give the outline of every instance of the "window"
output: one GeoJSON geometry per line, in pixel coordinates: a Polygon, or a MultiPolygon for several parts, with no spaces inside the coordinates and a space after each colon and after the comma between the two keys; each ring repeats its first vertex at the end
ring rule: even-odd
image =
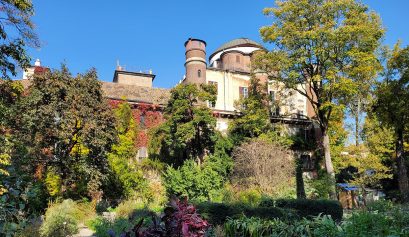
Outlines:
{"type": "Polygon", "coordinates": [[[138,158],[146,158],[148,157],[147,148],[145,147],[140,147],[138,151],[138,158]]]}
{"type": "Polygon", "coordinates": [[[248,88],[246,87],[239,87],[239,92],[240,98],[247,98],[248,96],[248,88]]]}
{"type": "Polygon", "coordinates": [[[240,56],[238,55],[236,55],[236,63],[240,63],[240,56]]]}
{"type": "Polygon", "coordinates": [[[198,76],[200,79],[201,75],[201,70],[199,68],[198,72],[198,76]]]}
{"type": "Polygon", "coordinates": [[[270,91],[270,97],[272,102],[275,102],[276,98],[275,97],[275,91],[270,91]]]}
{"type": "Polygon", "coordinates": [[[297,117],[300,118],[303,116],[304,112],[303,110],[298,110],[297,113],[297,117]]]}
{"type": "Polygon", "coordinates": [[[139,123],[140,121],[140,126],[141,128],[145,128],[146,127],[145,120],[145,114],[143,113],[142,112],[140,116],[140,120],[139,123]]]}

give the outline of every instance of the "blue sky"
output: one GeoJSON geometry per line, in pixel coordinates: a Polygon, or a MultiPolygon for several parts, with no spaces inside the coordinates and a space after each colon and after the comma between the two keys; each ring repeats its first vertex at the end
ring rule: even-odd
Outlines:
{"type": "MultiPolygon", "coordinates": [[[[154,82],[154,86],[168,88],[173,86],[184,76],[184,48],[183,44],[187,38],[192,37],[203,39],[208,43],[207,51],[208,55],[222,44],[234,38],[245,37],[261,42],[258,30],[261,26],[270,24],[272,19],[262,15],[262,8],[273,6],[274,0],[216,0],[198,1],[178,0],[174,1],[142,0],[118,0],[114,1],[82,0],[61,1],[45,0],[33,0],[36,13],[34,20],[42,45],[41,49],[31,49],[30,54],[33,59],[40,58],[43,65],[58,69],[61,63],[65,62],[73,73],[81,73],[92,67],[97,69],[100,80],[111,81],[117,60],[129,70],[139,71],[152,69],[157,76],[154,82]]],[[[398,39],[402,39],[404,45],[409,44],[409,0],[391,0],[387,1],[371,0],[365,0],[370,7],[381,15],[384,25],[387,29],[385,44],[393,45],[398,39]]]]}

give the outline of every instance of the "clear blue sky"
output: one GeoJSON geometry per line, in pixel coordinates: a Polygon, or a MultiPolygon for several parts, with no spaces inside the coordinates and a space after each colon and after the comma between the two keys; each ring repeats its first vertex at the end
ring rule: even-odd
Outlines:
{"type": "MultiPolygon", "coordinates": [[[[258,30],[261,26],[269,24],[272,20],[262,15],[262,8],[274,5],[274,0],[215,0],[199,1],[181,0],[177,1],[157,0],[118,0],[114,1],[82,0],[61,1],[45,0],[33,0],[36,13],[34,20],[42,45],[41,50],[33,49],[29,51],[33,59],[40,58],[43,65],[53,68],[58,68],[64,61],[73,73],[80,73],[92,67],[96,68],[99,74],[99,78],[104,81],[111,81],[117,60],[129,70],[145,70],[152,69],[157,76],[154,82],[154,86],[168,88],[173,86],[184,76],[184,48],[183,44],[187,38],[192,37],[203,39],[208,43],[207,51],[208,55],[222,44],[234,38],[245,37],[261,42],[258,30]]],[[[387,29],[385,44],[393,45],[398,39],[402,39],[404,45],[409,44],[409,0],[391,0],[387,1],[371,0],[365,0],[370,7],[380,14],[387,29]]]]}

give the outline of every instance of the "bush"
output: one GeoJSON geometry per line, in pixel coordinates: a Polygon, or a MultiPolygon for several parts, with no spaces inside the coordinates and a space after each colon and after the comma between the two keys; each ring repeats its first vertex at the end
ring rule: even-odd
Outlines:
{"type": "Polygon", "coordinates": [[[367,210],[370,211],[386,212],[392,210],[394,207],[393,202],[388,200],[378,200],[380,201],[376,201],[368,203],[366,207],[367,210]]]}
{"type": "Polygon", "coordinates": [[[71,200],[64,200],[62,203],[53,205],[48,208],[45,215],[45,219],[40,229],[41,236],[48,237],[64,237],[78,233],[78,221],[75,216],[77,215],[76,210],[77,212],[77,207],[75,202],[71,200]]]}
{"type": "Polygon", "coordinates": [[[220,225],[225,223],[228,218],[232,218],[237,217],[244,215],[250,217],[258,217],[266,219],[281,218],[285,219],[294,217],[291,211],[283,210],[279,208],[273,207],[252,207],[247,205],[241,204],[235,204],[215,203],[205,202],[197,205],[198,212],[213,225],[220,225]]]}
{"type": "Polygon", "coordinates": [[[338,201],[328,200],[319,200],[297,199],[279,199],[275,200],[271,199],[265,199],[261,201],[260,206],[265,207],[274,207],[291,209],[296,210],[298,215],[301,217],[313,217],[317,216],[321,214],[326,215],[330,215],[334,220],[339,221],[342,219],[343,214],[343,210],[341,205],[338,201]]]}
{"type": "Polygon", "coordinates": [[[328,216],[322,216],[309,220],[305,219],[298,221],[292,221],[290,222],[277,219],[265,220],[258,218],[249,218],[243,217],[239,219],[229,219],[224,226],[225,228],[225,237],[234,237],[238,236],[243,237],[260,237],[264,236],[268,237],[273,236],[298,236],[321,237],[332,237],[340,236],[342,229],[338,227],[336,223],[328,216]]]}
{"type": "Polygon", "coordinates": [[[362,212],[354,213],[346,222],[344,226],[345,230],[345,235],[348,236],[399,236],[400,231],[393,226],[392,221],[389,217],[383,214],[377,213],[373,213],[364,211],[362,212]]]}

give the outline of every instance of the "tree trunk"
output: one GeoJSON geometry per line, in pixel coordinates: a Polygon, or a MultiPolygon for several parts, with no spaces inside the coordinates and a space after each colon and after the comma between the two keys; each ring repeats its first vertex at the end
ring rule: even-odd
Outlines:
{"type": "Polygon", "coordinates": [[[357,108],[355,116],[355,144],[358,148],[359,144],[359,137],[360,121],[359,117],[360,115],[360,111],[361,101],[358,97],[357,102],[357,108]]]}
{"type": "Polygon", "coordinates": [[[331,158],[330,149],[330,145],[329,136],[327,133],[327,131],[323,131],[323,138],[322,144],[324,152],[325,163],[325,167],[328,174],[331,180],[332,185],[333,184],[330,190],[331,190],[329,194],[331,199],[335,200],[337,199],[336,195],[336,191],[335,187],[336,183],[335,178],[335,174],[331,158]]]}
{"type": "Polygon", "coordinates": [[[399,129],[397,132],[397,136],[398,136],[396,144],[396,155],[398,171],[398,183],[402,198],[402,202],[409,202],[409,184],[407,172],[407,168],[405,162],[404,152],[403,135],[403,129],[399,129]]]}
{"type": "Polygon", "coordinates": [[[297,199],[305,199],[306,197],[304,182],[303,177],[303,167],[301,158],[295,158],[297,159],[296,170],[296,187],[297,199]]]}

